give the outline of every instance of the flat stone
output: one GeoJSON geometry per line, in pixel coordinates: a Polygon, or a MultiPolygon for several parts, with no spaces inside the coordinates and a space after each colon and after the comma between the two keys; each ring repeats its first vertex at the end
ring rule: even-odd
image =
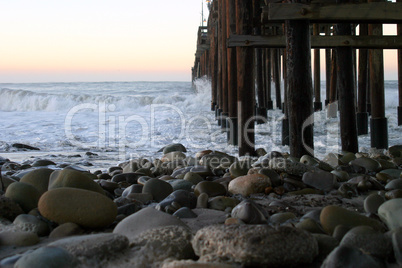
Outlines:
{"type": "Polygon", "coordinates": [[[393,230],[402,227],[402,198],[394,198],[396,199],[392,199],[385,202],[379,207],[378,211],[378,215],[383,222],[388,226],[389,230],[393,230]]]}
{"type": "Polygon", "coordinates": [[[198,231],[193,240],[193,247],[196,255],[200,256],[200,261],[220,261],[233,264],[238,263],[245,265],[284,266],[292,266],[311,263],[318,254],[318,245],[316,239],[309,233],[299,229],[283,226],[275,228],[265,225],[216,225],[206,227],[198,231]]]}
{"type": "Polygon", "coordinates": [[[117,215],[117,207],[115,203],[106,196],[93,191],[86,190],[75,188],[64,187],[50,190],[41,196],[38,207],[41,214],[46,218],[60,224],[68,222],[72,222],[80,225],[84,227],[95,228],[101,228],[109,226],[115,219],[117,215]]]}
{"type": "Polygon", "coordinates": [[[264,189],[271,186],[271,182],[269,178],[269,177],[266,176],[261,174],[252,174],[254,175],[249,175],[238,177],[231,181],[230,182],[228,187],[228,191],[233,194],[240,194],[244,196],[249,196],[250,194],[261,193],[262,193],[266,190],[264,189]]]}
{"type": "Polygon", "coordinates": [[[78,263],[77,259],[73,256],[67,251],[61,248],[57,247],[42,247],[37,249],[30,253],[24,255],[16,262],[14,267],[23,268],[40,268],[44,267],[49,268],[71,268],[76,267],[77,263],[78,263]]]}
{"type": "Polygon", "coordinates": [[[350,163],[352,166],[363,167],[365,170],[374,172],[378,172],[381,170],[381,166],[379,162],[373,159],[365,157],[360,157],[350,162],[350,163]]]}
{"type": "Polygon", "coordinates": [[[21,231],[3,231],[5,232],[0,232],[0,245],[5,246],[14,246],[21,247],[34,245],[38,243],[39,242],[39,238],[37,234],[36,233],[21,231]]]}
{"type": "Polygon", "coordinates": [[[139,235],[144,232],[153,228],[161,227],[170,225],[174,225],[186,227],[188,226],[185,223],[176,217],[160,211],[155,209],[151,207],[147,207],[129,216],[124,219],[114,228],[113,233],[118,234],[126,235],[131,242],[139,235]]]}
{"type": "Polygon", "coordinates": [[[334,188],[335,183],[337,182],[336,177],[335,175],[329,172],[318,170],[317,171],[313,171],[307,172],[303,174],[302,181],[307,185],[323,191],[329,192],[330,191],[334,188]]]}
{"type": "Polygon", "coordinates": [[[49,235],[49,238],[62,238],[70,236],[79,235],[83,233],[84,233],[84,231],[79,225],[74,223],[69,222],[67,223],[61,224],[54,229],[53,230],[49,235]]]}
{"type": "Polygon", "coordinates": [[[213,197],[222,195],[226,195],[226,188],[221,184],[216,182],[210,181],[203,181],[199,183],[198,183],[195,188],[194,191],[195,195],[198,196],[202,193],[204,193],[208,194],[209,197],[213,197]]]}
{"type": "Polygon", "coordinates": [[[74,256],[78,257],[82,257],[96,259],[104,259],[109,258],[116,254],[121,252],[128,248],[129,242],[127,238],[123,235],[116,234],[110,233],[101,233],[99,234],[83,235],[79,236],[67,237],[56,241],[49,244],[48,246],[59,247],[64,249],[74,256]]]}
{"type": "Polygon", "coordinates": [[[33,186],[30,184],[22,182],[16,182],[9,185],[5,193],[5,197],[7,197],[19,204],[23,211],[27,213],[38,206],[38,202],[41,195],[39,191],[33,186]]]}
{"type": "Polygon", "coordinates": [[[58,188],[67,187],[82,189],[96,192],[105,195],[104,191],[101,186],[93,180],[98,178],[94,175],[87,172],[76,171],[76,170],[66,168],[66,169],[55,171],[50,175],[49,185],[48,189],[50,190],[58,188]]]}
{"type": "Polygon", "coordinates": [[[51,174],[54,170],[46,168],[42,168],[31,171],[22,177],[20,181],[21,182],[27,183],[32,185],[42,194],[48,190],[49,180],[49,178],[51,174]]]}
{"type": "Polygon", "coordinates": [[[321,212],[320,217],[320,221],[323,228],[328,234],[332,234],[336,226],[341,225],[351,228],[362,225],[366,225],[371,227],[376,230],[383,231],[384,228],[380,222],[357,213],[338,206],[331,205],[324,208],[321,212]]]}

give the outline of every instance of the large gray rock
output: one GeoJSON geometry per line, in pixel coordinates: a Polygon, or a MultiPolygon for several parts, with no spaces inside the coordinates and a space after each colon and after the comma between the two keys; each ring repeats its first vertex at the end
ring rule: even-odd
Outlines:
{"type": "Polygon", "coordinates": [[[374,258],[369,255],[365,254],[360,250],[356,248],[352,247],[344,246],[339,246],[330,253],[323,263],[321,268],[335,268],[342,267],[365,268],[369,267],[372,268],[381,268],[384,266],[377,262],[374,258]]]}
{"type": "Polygon", "coordinates": [[[197,232],[192,243],[196,254],[200,257],[200,261],[214,261],[228,263],[240,263],[244,265],[263,265],[267,267],[272,266],[287,266],[311,263],[318,254],[318,245],[316,240],[312,235],[305,231],[294,228],[282,226],[277,228],[273,228],[267,225],[214,225],[202,229],[197,232]]]}
{"type": "Polygon", "coordinates": [[[380,206],[378,210],[378,214],[381,220],[385,223],[386,223],[389,229],[392,230],[402,227],[402,198],[394,198],[396,199],[392,199],[385,202],[380,206]]]}
{"type": "Polygon", "coordinates": [[[186,227],[188,226],[176,217],[171,215],[164,212],[159,211],[151,207],[147,207],[129,216],[124,219],[118,224],[112,232],[116,234],[121,234],[127,236],[130,241],[132,241],[138,236],[142,233],[149,230],[154,228],[167,226],[172,225],[186,227]]]}
{"type": "Polygon", "coordinates": [[[302,179],[303,182],[307,185],[323,191],[329,192],[333,189],[335,184],[337,180],[335,175],[329,172],[318,170],[314,171],[312,171],[304,173],[302,179]]]}
{"type": "Polygon", "coordinates": [[[77,261],[74,256],[73,256],[67,251],[61,248],[55,247],[42,247],[30,253],[23,256],[16,262],[14,267],[17,268],[69,268],[76,267],[77,261]]]}

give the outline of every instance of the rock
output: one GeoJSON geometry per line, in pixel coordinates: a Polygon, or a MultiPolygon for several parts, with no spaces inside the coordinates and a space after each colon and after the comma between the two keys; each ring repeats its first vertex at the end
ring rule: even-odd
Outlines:
{"type": "Polygon", "coordinates": [[[0,213],[1,217],[5,218],[11,221],[12,221],[19,215],[24,213],[24,212],[18,203],[9,198],[4,195],[1,195],[0,198],[0,213]]]}
{"type": "Polygon", "coordinates": [[[42,247],[33,251],[23,256],[16,262],[14,267],[19,268],[40,268],[44,267],[49,268],[70,268],[76,267],[78,261],[70,253],[65,250],[61,248],[55,247],[42,247]]]}
{"type": "Polygon", "coordinates": [[[378,211],[378,215],[383,222],[388,226],[389,230],[393,230],[402,227],[402,198],[394,198],[396,199],[392,199],[385,202],[379,207],[378,211]]]}
{"type": "Polygon", "coordinates": [[[177,226],[165,226],[148,230],[143,232],[131,241],[131,248],[137,249],[139,254],[138,255],[146,259],[150,263],[161,261],[169,258],[176,259],[193,259],[195,256],[191,243],[192,235],[189,229],[185,227],[175,225],[177,226]]]}
{"type": "Polygon", "coordinates": [[[269,178],[269,177],[266,176],[261,174],[252,174],[254,175],[249,175],[238,177],[231,181],[230,182],[228,187],[228,191],[233,194],[240,194],[244,196],[248,196],[251,194],[260,193],[264,193],[265,189],[266,188],[271,186],[271,182],[269,178]]]}
{"type": "Polygon", "coordinates": [[[320,224],[314,220],[310,218],[305,218],[298,223],[297,223],[295,227],[302,229],[314,234],[323,234],[325,233],[320,224]]]}
{"type": "Polygon", "coordinates": [[[83,233],[84,231],[80,226],[74,223],[68,222],[63,224],[62,224],[57,227],[49,234],[49,238],[61,238],[70,236],[79,235],[83,233]]]}
{"type": "Polygon", "coordinates": [[[316,239],[310,234],[304,231],[289,227],[282,226],[277,228],[273,228],[266,225],[216,225],[203,228],[197,232],[193,240],[193,247],[196,255],[200,256],[200,261],[221,261],[227,263],[240,263],[243,265],[264,265],[265,267],[274,266],[293,266],[311,263],[318,254],[318,245],[316,239]]]}
{"type": "Polygon", "coordinates": [[[50,190],[64,187],[68,187],[82,189],[91,191],[99,193],[103,195],[105,194],[103,188],[94,181],[97,177],[89,173],[85,172],[77,171],[73,169],[67,169],[56,171],[55,170],[52,174],[49,181],[49,185],[48,189],[50,190]]]}
{"type": "Polygon", "coordinates": [[[402,170],[394,169],[385,169],[387,170],[383,170],[379,173],[383,173],[391,176],[395,179],[397,179],[401,177],[402,171],[402,170]]]}
{"type": "Polygon", "coordinates": [[[402,178],[400,179],[396,179],[392,180],[385,185],[385,190],[387,191],[391,190],[402,189],[402,178]]]}
{"type": "Polygon", "coordinates": [[[18,149],[27,150],[40,150],[39,148],[31,146],[32,145],[23,144],[19,143],[15,143],[10,146],[18,149]]]}
{"type": "Polygon", "coordinates": [[[176,190],[159,203],[156,207],[156,209],[163,211],[165,211],[167,207],[172,205],[173,201],[174,202],[178,203],[181,207],[187,207],[191,209],[195,208],[197,203],[197,198],[194,194],[194,193],[184,190],[176,190]]]}
{"type": "Polygon", "coordinates": [[[138,178],[145,175],[143,173],[139,173],[132,172],[128,173],[123,173],[114,175],[111,180],[113,182],[125,182],[123,181],[133,184],[137,183],[138,178]]]}
{"type": "Polygon", "coordinates": [[[139,235],[144,232],[153,228],[161,227],[170,225],[174,225],[186,227],[186,224],[176,217],[163,212],[157,210],[151,207],[147,207],[129,216],[124,219],[114,228],[113,233],[118,234],[126,235],[131,242],[139,235]]]}
{"type": "Polygon", "coordinates": [[[366,226],[359,226],[353,228],[347,232],[343,238],[340,243],[341,246],[352,247],[358,248],[367,254],[377,257],[381,259],[387,259],[392,253],[392,246],[391,239],[387,238],[384,234],[374,230],[370,227],[366,226]]]}
{"type": "Polygon", "coordinates": [[[172,185],[173,189],[173,191],[180,190],[184,190],[191,191],[191,189],[193,185],[193,183],[182,179],[176,179],[168,182],[172,185]]]}
{"type": "Polygon", "coordinates": [[[334,238],[334,237],[324,234],[320,234],[314,233],[316,234],[312,234],[317,241],[319,249],[319,253],[316,259],[317,262],[317,258],[321,263],[339,244],[339,241],[334,238]]]}
{"type": "Polygon", "coordinates": [[[148,193],[152,195],[155,201],[160,202],[170,194],[173,192],[173,187],[167,182],[159,179],[153,178],[146,182],[142,190],[142,193],[148,193]]]}
{"type": "Polygon", "coordinates": [[[38,201],[41,195],[39,191],[33,186],[29,184],[22,182],[16,182],[9,185],[5,193],[5,197],[7,197],[19,204],[23,211],[27,213],[31,210],[37,207],[38,203],[38,201]]]}
{"type": "Polygon", "coordinates": [[[205,193],[201,193],[197,198],[197,202],[196,207],[199,208],[207,208],[208,206],[208,202],[209,196],[205,193]]]}
{"type": "Polygon", "coordinates": [[[151,194],[145,193],[130,193],[127,197],[128,199],[132,199],[140,202],[144,204],[145,204],[152,201],[153,200],[153,196],[151,194]]]}
{"type": "Polygon", "coordinates": [[[398,198],[402,198],[402,189],[395,189],[397,190],[392,190],[388,191],[385,193],[385,197],[387,200],[392,199],[398,198]]]}
{"type": "Polygon", "coordinates": [[[215,152],[210,153],[203,156],[200,161],[200,164],[211,169],[217,168],[218,167],[222,165],[225,166],[229,167],[231,164],[235,162],[236,158],[225,153],[215,151],[215,152]]]}
{"type": "Polygon", "coordinates": [[[67,237],[48,244],[48,246],[59,247],[64,249],[74,256],[79,257],[83,257],[91,259],[109,259],[115,255],[123,251],[129,247],[129,242],[127,238],[123,235],[116,234],[110,233],[100,233],[98,234],[85,235],[79,236],[67,237]]]}
{"type": "Polygon", "coordinates": [[[142,208],[138,203],[131,203],[129,204],[128,204],[118,207],[117,214],[119,215],[124,214],[122,215],[128,216],[138,211],[142,208]]]}
{"type": "Polygon", "coordinates": [[[389,147],[388,151],[390,155],[391,156],[395,158],[396,157],[402,157],[402,145],[395,145],[390,147],[389,147]]]}
{"type": "Polygon", "coordinates": [[[175,216],[179,218],[196,218],[197,216],[190,208],[186,207],[183,207],[179,209],[174,213],[173,212],[173,216],[175,216]]]}
{"type": "Polygon", "coordinates": [[[21,231],[6,231],[4,232],[0,232],[0,245],[3,246],[14,246],[21,247],[34,245],[38,243],[39,242],[39,238],[37,234],[36,233],[21,231]]]}
{"type": "Polygon", "coordinates": [[[174,260],[172,261],[164,262],[161,268],[234,268],[234,266],[232,265],[220,263],[203,262],[190,260],[174,260]]]}
{"type": "Polygon", "coordinates": [[[274,158],[269,161],[269,167],[275,171],[279,173],[285,172],[292,175],[299,176],[303,176],[304,173],[308,171],[315,170],[315,167],[309,166],[299,162],[293,162],[289,160],[282,158],[274,158]]]}
{"type": "MultiPolygon", "coordinates": [[[[233,209],[235,207],[240,203],[240,201],[234,198],[223,196],[218,196],[216,197],[210,198],[208,202],[208,208],[218,210],[224,211],[229,208],[233,209]]],[[[199,197],[200,198],[201,194],[199,197]]]]}
{"type": "Polygon", "coordinates": [[[350,162],[350,165],[354,166],[356,170],[356,168],[363,168],[368,171],[377,172],[379,172],[381,169],[381,165],[375,160],[370,158],[364,157],[360,157],[350,162]]]}
{"type": "Polygon", "coordinates": [[[51,174],[54,170],[46,168],[42,168],[31,171],[22,177],[20,181],[21,182],[27,183],[32,185],[38,190],[40,194],[42,194],[48,190],[49,180],[49,178],[51,174]]]}
{"type": "Polygon", "coordinates": [[[244,200],[234,207],[231,213],[231,214],[233,218],[237,218],[246,223],[251,224],[263,224],[267,222],[267,217],[264,212],[262,208],[256,203],[251,200],[244,200]]]}
{"type": "Polygon", "coordinates": [[[375,213],[375,215],[378,211],[379,206],[382,204],[387,200],[385,198],[377,193],[373,193],[371,194],[365,198],[364,203],[364,208],[367,213],[375,213]]]}
{"type": "Polygon", "coordinates": [[[117,206],[112,200],[107,197],[96,192],[75,188],[64,187],[51,190],[42,195],[39,201],[38,207],[41,214],[46,218],[59,224],[70,222],[75,223],[84,227],[95,228],[101,228],[109,226],[115,219],[117,214],[117,206]]]}
{"type": "Polygon", "coordinates": [[[317,171],[313,171],[307,172],[303,174],[302,181],[307,185],[316,188],[316,189],[328,192],[332,190],[337,180],[335,175],[329,172],[318,170],[317,171]]]}
{"type": "Polygon", "coordinates": [[[393,232],[391,237],[393,246],[394,254],[396,261],[399,266],[402,266],[402,229],[400,228],[399,228],[393,232]]]}
{"type": "Polygon", "coordinates": [[[258,173],[261,174],[268,176],[270,178],[272,186],[278,186],[282,185],[282,182],[279,174],[273,170],[267,168],[263,168],[259,170],[258,173]]]}
{"type": "Polygon", "coordinates": [[[176,151],[183,152],[187,152],[185,146],[180,143],[173,143],[175,144],[170,144],[164,147],[157,152],[163,152],[163,154],[165,154],[176,151]]]}
{"type": "Polygon", "coordinates": [[[186,156],[183,152],[177,151],[173,151],[165,154],[164,155],[161,159],[162,162],[172,162],[183,161],[186,157],[186,156]]]}
{"type": "Polygon", "coordinates": [[[204,179],[198,174],[194,172],[187,172],[184,177],[184,180],[187,181],[191,182],[193,185],[197,185],[198,183],[203,181],[204,179]]]}
{"type": "Polygon", "coordinates": [[[300,158],[300,162],[306,165],[314,166],[318,165],[319,161],[313,157],[312,157],[309,155],[304,155],[300,158]]]}
{"type": "Polygon", "coordinates": [[[39,160],[35,160],[32,164],[32,167],[40,167],[52,165],[56,165],[57,164],[53,162],[53,161],[45,159],[37,159],[39,160]]]}
{"type": "Polygon", "coordinates": [[[244,160],[237,161],[230,165],[229,170],[230,173],[233,178],[237,177],[247,175],[248,171],[251,167],[251,161],[248,159],[244,160]]]}
{"type": "Polygon", "coordinates": [[[368,268],[366,267],[375,268],[381,268],[384,266],[378,262],[373,258],[369,255],[365,254],[360,250],[356,248],[352,247],[343,246],[339,246],[330,253],[321,266],[321,268],[349,267],[360,268],[368,268]]]}
{"type": "Polygon", "coordinates": [[[49,234],[50,230],[50,229],[47,223],[41,220],[37,217],[32,215],[26,214],[20,214],[20,215],[16,217],[13,223],[16,227],[22,231],[31,232],[35,233],[39,236],[45,236],[49,234]]]}
{"type": "Polygon", "coordinates": [[[290,212],[280,212],[270,216],[270,223],[274,224],[282,224],[288,221],[296,218],[296,216],[294,213],[290,212]]]}
{"type": "Polygon", "coordinates": [[[337,177],[337,181],[341,182],[345,182],[349,180],[350,178],[349,173],[345,172],[347,171],[338,170],[334,170],[330,172],[335,175],[337,177]]]}
{"type": "Polygon", "coordinates": [[[181,219],[191,230],[194,234],[199,230],[207,226],[218,224],[223,224],[227,218],[227,214],[226,212],[210,209],[198,208],[191,210],[198,216],[195,218],[183,218],[181,219]]]}
{"type": "Polygon", "coordinates": [[[332,234],[336,226],[341,225],[351,228],[362,225],[366,225],[371,227],[376,230],[382,231],[385,229],[380,222],[376,220],[366,217],[357,213],[338,206],[331,205],[325,207],[321,212],[320,217],[320,221],[323,228],[328,234],[332,234]]]}
{"type": "Polygon", "coordinates": [[[226,195],[226,188],[221,184],[216,182],[210,181],[203,181],[199,183],[198,183],[195,188],[194,191],[195,195],[198,196],[202,193],[204,193],[208,194],[209,197],[213,197],[222,195],[226,195]]]}

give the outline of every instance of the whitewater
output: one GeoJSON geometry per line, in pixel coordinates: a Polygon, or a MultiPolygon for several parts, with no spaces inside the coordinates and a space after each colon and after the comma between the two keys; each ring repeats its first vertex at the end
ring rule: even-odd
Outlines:
{"type": "MultiPolygon", "coordinates": [[[[196,80],[193,87],[191,82],[109,82],[55,83],[16,83],[0,84],[0,156],[22,161],[33,158],[65,158],[71,156],[71,163],[86,165],[89,161],[99,168],[105,168],[127,159],[141,157],[161,157],[160,148],[171,143],[181,143],[189,150],[188,155],[194,155],[198,150],[213,149],[237,155],[238,151],[235,146],[227,145],[226,135],[217,124],[214,113],[211,109],[211,90],[209,81],[205,78],[196,80]],[[14,143],[22,143],[40,148],[40,151],[22,152],[11,146],[14,143]],[[98,157],[89,159],[84,152],[96,153],[98,157]],[[73,158],[78,154],[83,155],[82,159],[73,158]]],[[[330,152],[340,152],[339,123],[338,118],[326,118],[326,110],[314,113],[314,155],[320,159],[330,152]]],[[[289,152],[288,146],[282,146],[281,132],[283,115],[280,109],[275,109],[268,112],[268,123],[256,125],[256,148],[264,148],[267,152],[276,151],[289,152]]],[[[401,127],[397,125],[396,113],[398,96],[397,81],[385,81],[386,116],[388,120],[389,146],[402,144],[401,127]]],[[[359,136],[359,150],[367,153],[370,149],[370,135],[359,136]]],[[[322,82],[322,100],[325,100],[325,82],[322,82]]]]}

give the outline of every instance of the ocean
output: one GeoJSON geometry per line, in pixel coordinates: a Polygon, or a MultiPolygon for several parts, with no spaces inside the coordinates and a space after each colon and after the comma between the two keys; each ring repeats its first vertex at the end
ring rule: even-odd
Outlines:
{"type": "MultiPolygon", "coordinates": [[[[191,82],[96,82],[52,83],[0,83],[0,156],[7,157],[14,161],[30,161],[37,158],[45,158],[56,161],[61,160],[84,166],[92,165],[97,168],[106,168],[128,159],[141,157],[156,158],[163,156],[158,150],[171,143],[182,143],[188,150],[187,155],[194,155],[198,150],[213,149],[237,155],[237,147],[227,145],[226,135],[217,124],[214,113],[211,109],[210,82],[204,78],[196,80],[194,88],[191,82]],[[16,142],[38,147],[41,151],[28,151],[22,152],[11,146],[16,142]],[[84,154],[87,152],[95,153],[97,157],[84,154]]],[[[314,114],[315,156],[322,158],[330,152],[340,152],[339,123],[338,118],[326,118],[326,110],[314,114]]],[[[289,152],[289,147],[281,145],[281,131],[283,114],[279,109],[268,111],[269,123],[256,125],[256,148],[263,147],[267,152],[276,151],[289,152]]],[[[386,81],[386,114],[389,130],[389,145],[402,144],[401,127],[397,127],[397,116],[398,96],[397,81],[386,81]]],[[[370,135],[359,136],[359,149],[367,153],[370,149],[370,135]]],[[[322,100],[325,100],[325,82],[322,82],[322,100]]]]}

